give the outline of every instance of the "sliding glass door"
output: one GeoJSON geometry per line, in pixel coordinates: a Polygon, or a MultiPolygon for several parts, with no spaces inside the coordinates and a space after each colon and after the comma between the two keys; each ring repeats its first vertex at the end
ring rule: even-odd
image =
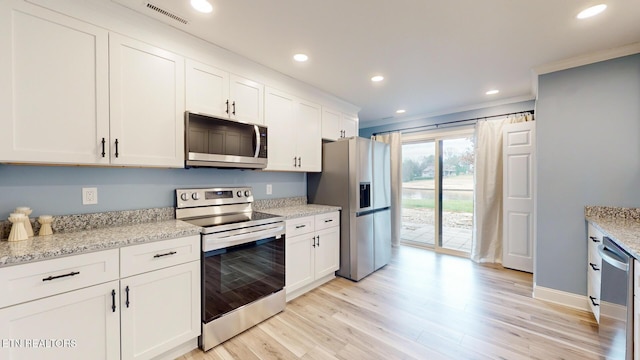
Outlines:
{"type": "Polygon", "coordinates": [[[434,248],[439,251],[468,256],[472,245],[474,178],[474,152],[473,129],[455,132],[426,134],[408,137],[403,146],[403,171],[402,230],[401,239],[403,243],[419,246],[434,248]]]}

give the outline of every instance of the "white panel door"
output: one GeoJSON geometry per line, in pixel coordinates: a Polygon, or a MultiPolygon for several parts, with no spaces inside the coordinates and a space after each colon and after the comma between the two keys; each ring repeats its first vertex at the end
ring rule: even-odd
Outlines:
{"type": "Polygon", "coordinates": [[[506,125],[503,132],[503,263],[505,267],[528,272],[533,272],[534,242],[535,237],[534,230],[534,181],[535,159],[535,121],[506,125]]]}
{"type": "Polygon", "coordinates": [[[264,125],[264,115],[263,111],[264,101],[264,85],[248,79],[236,75],[230,74],[230,117],[235,120],[248,123],[264,125]]]}
{"type": "Polygon", "coordinates": [[[267,88],[265,92],[265,124],[268,129],[268,164],[265,170],[278,170],[293,171],[297,170],[297,155],[295,152],[296,138],[299,133],[295,128],[294,123],[295,101],[294,97],[290,95],[272,88],[267,88]]]}
{"type": "Polygon", "coordinates": [[[322,138],[329,140],[336,140],[342,137],[341,118],[341,112],[326,108],[323,108],[322,115],[322,138]]]}
{"type": "Polygon", "coordinates": [[[229,117],[230,112],[229,93],[229,73],[211,66],[187,59],[186,62],[186,83],[185,87],[186,93],[186,110],[192,112],[207,114],[225,118],[229,117]]]}
{"type": "Polygon", "coordinates": [[[120,359],[120,320],[119,289],[118,280],[102,284],[5,308],[0,310],[0,337],[1,341],[34,339],[50,342],[41,343],[37,346],[20,346],[0,347],[0,359],[14,360],[51,359],[69,360],[104,359],[120,359]]]}
{"type": "Polygon", "coordinates": [[[354,116],[343,114],[342,121],[343,137],[349,137],[358,136],[359,133],[358,128],[358,120],[357,116],[354,116]]]}
{"type": "Polygon", "coordinates": [[[195,261],[122,279],[120,283],[122,359],[150,359],[200,335],[201,322],[200,317],[200,261],[195,261]]]}
{"type": "Polygon", "coordinates": [[[286,237],[285,258],[285,281],[286,291],[288,294],[310,283],[314,280],[314,255],[313,246],[315,239],[312,233],[296,236],[289,236],[288,232],[286,237]]]}
{"type": "Polygon", "coordinates": [[[309,172],[320,172],[322,167],[322,149],[321,126],[321,106],[316,104],[302,100],[298,100],[295,115],[295,122],[291,125],[294,127],[296,135],[295,140],[297,142],[296,151],[298,158],[298,170],[309,172]]]}
{"type": "Polygon", "coordinates": [[[184,59],[175,54],[126,37],[111,33],[109,39],[110,58],[111,160],[112,164],[144,166],[184,167],[184,59]]]}
{"type": "Polygon", "coordinates": [[[318,279],[333,273],[339,269],[339,259],[340,237],[340,226],[317,231],[316,235],[315,260],[315,279],[318,279]]]}
{"type": "Polygon", "coordinates": [[[0,7],[0,103],[0,161],[47,163],[109,164],[108,51],[108,34],[106,30],[88,24],[20,1],[1,1],[0,7]],[[102,145],[103,137],[105,141],[104,155],[102,145]]]}

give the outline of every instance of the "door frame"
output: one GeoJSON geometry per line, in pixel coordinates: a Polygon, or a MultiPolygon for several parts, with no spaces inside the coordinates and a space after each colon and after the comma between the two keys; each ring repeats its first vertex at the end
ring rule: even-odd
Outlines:
{"type": "MultiPolygon", "coordinates": [[[[442,164],[442,160],[441,156],[442,150],[442,140],[453,139],[468,136],[476,137],[475,125],[465,125],[447,128],[424,131],[402,135],[402,145],[426,142],[435,142],[435,158],[436,156],[435,168],[437,180],[434,178],[435,195],[434,199],[435,213],[435,231],[434,246],[418,242],[401,240],[401,244],[428,249],[437,252],[466,258],[470,258],[471,252],[466,252],[442,247],[442,226],[441,222],[442,212],[441,204],[442,200],[442,174],[441,170],[442,164]]],[[[474,223],[475,221],[475,213],[474,215],[474,223]]]]}

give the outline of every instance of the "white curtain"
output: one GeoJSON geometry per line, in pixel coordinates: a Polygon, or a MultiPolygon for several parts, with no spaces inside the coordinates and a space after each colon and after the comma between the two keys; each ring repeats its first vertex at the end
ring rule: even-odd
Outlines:
{"type": "Polygon", "coordinates": [[[402,182],[402,147],[401,132],[395,132],[387,134],[372,136],[373,140],[379,141],[390,144],[390,149],[391,187],[391,220],[392,242],[392,246],[398,246],[400,242],[401,230],[402,223],[401,214],[402,182]]]}
{"type": "Polygon", "coordinates": [[[503,221],[502,207],[503,203],[503,142],[502,135],[505,124],[524,122],[533,120],[531,113],[499,120],[478,121],[476,135],[476,142],[475,179],[476,183],[474,207],[474,222],[473,245],[471,255],[472,260],[476,262],[495,263],[502,263],[503,221]]]}

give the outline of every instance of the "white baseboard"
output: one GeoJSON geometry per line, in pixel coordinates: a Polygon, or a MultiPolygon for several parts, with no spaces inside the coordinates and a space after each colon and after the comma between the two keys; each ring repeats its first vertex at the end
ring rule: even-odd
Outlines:
{"type": "Polygon", "coordinates": [[[627,307],[618,304],[602,301],[601,304],[600,316],[606,316],[622,321],[626,321],[627,312],[627,307]]]}
{"type": "Polygon", "coordinates": [[[154,358],[153,360],[163,360],[176,359],[190,352],[198,347],[198,337],[190,340],[154,358]]]}
{"type": "Polygon", "coordinates": [[[555,289],[542,287],[534,285],[533,296],[536,299],[554,303],[562,305],[576,309],[590,311],[589,303],[586,296],[557,290],[555,289]]]}
{"type": "Polygon", "coordinates": [[[331,280],[335,279],[335,275],[336,274],[332,273],[322,278],[318,279],[311,283],[304,286],[293,291],[287,291],[285,286],[286,296],[286,301],[288,302],[311,290],[312,290],[321,285],[331,280]]]}

